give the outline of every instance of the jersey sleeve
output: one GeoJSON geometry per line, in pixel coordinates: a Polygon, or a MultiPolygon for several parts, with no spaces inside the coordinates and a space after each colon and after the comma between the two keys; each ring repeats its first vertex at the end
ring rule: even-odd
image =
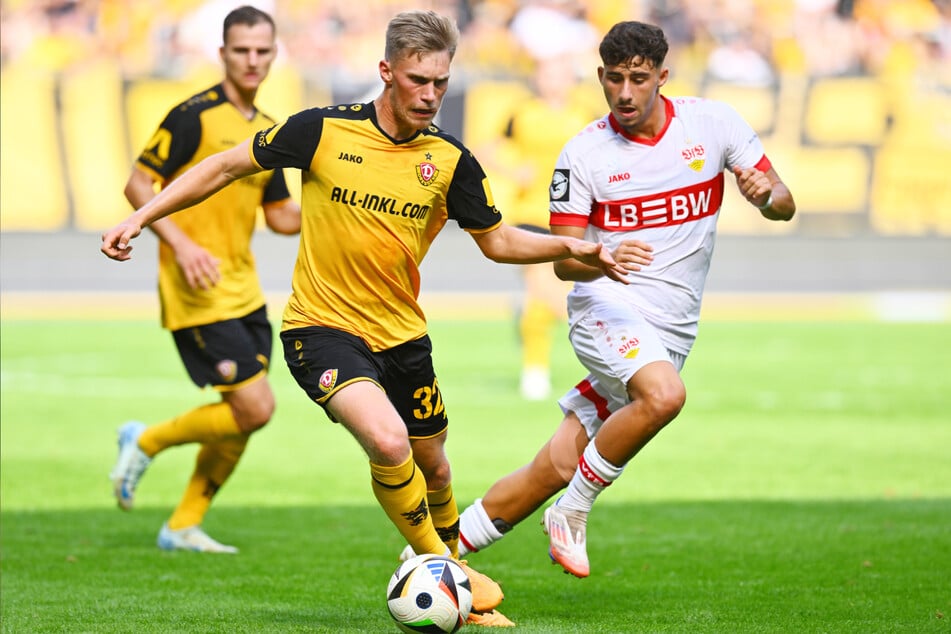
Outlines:
{"type": "Polygon", "coordinates": [[[463,230],[478,231],[490,230],[502,221],[501,214],[495,207],[487,177],[478,161],[469,151],[464,149],[461,154],[446,196],[448,217],[455,220],[463,230]]]}
{"type": "Polygon", "coordinates": [[[273,174],[264,190],[262,198],[263,203],[275,202],[284,200],[290,197],[290,193],[287,185],[283,169],[278,168],[273,170],[273,174]]]}
{"type": "Polygon", "coordinates": [[[249,149],[251,159],[259,166],[265,169],[274,169],[288,167],[308,170],[318,146],[323,127],[323,116],[320,109],[315,108],[297,113],[283,122],[262,130],[255,134],[249,149]]]}
{"type": "Polygon", "coordinates": [[[168,113],[137,159],[137,163],[158,175],[164,180],[168,179],[191,160],[198,148],[201,140],[202,127],[199,116],[194,109],[177,107],[168,113]]]}
{"type": "Polygon", "coordinates": [[[726,136],[723,140],[725,152],[726,169],[731,170],[735,167],[746,168],[755,167],[765,172],[771,166],[765,155],[765,151],[759,136],[734,108],[728,104],[721,102],[711,102],[716,111],[716,115],[723,124],[717,128],[726,136]]]}

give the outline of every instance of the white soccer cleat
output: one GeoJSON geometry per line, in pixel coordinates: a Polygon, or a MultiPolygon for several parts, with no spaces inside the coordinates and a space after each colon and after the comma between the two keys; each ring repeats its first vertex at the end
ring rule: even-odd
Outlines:
{"type": "Polygon", "coordinates": [[[184,550],[198,552],[230,554],[238,554],[238,548],[220,543],[209,536],[198,525],[178,530],[171,530],[166,522],[162,527],[158,535],[157,544],[160,549],[168,551],[179,550],[184,550]]]}
{"type": "Polygon", "coordinates": [[[138,440],[145,428],[146,424],[136,421],[126,423],[119,428],[118,435],[119,454],[110,476],[113,486],[113,490],[119,507],[124,510],[132,510],[136,488],[142,475],[152,460],[138,447],[138,440]]]}
{"type": "Polygon", "coordinates": [[[587,513],[563,509],[554,504],[547,508],[544,514],[543,524],[545,533],[549,535],[550,541],[549,555],[553,563],[561,565],[565,572],[580,578],[589,576],[590,571],[586,548],[586,527],[587,513]]]}
{"type": "Polygon", "coordinates": [[[551,385],[550,376],[548,370],[544,368],[529,367],[523,370],[520,382],[520,393],[525,400],[534,401],[540,401],[549,398],[551,391],[551,385]]]}
{"type": "Polygon", "coordinates": [[[399,561],[404,562],[416,556],[416,554],[412,546],[407,544],[399,556],[399,561]]]}

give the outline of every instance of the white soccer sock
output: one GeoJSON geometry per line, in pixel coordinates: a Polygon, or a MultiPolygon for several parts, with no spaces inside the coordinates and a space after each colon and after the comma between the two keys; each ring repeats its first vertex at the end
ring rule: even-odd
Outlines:
{"type": "Polygon", "coordinates": [[[588,444],[579,460],[579,464],[565,492],[557,502],[558,506],[564,509],[582,511],[586,513],[590,512],[596,498],[603,490],[619,477],[625,467],[616,466],[607,461],[597,450],[594,439],[588,444]]]}
{"type": "Polygon", "coordinates": [[[460,516],[460,537],[458,546],[460,558],[471,552],[475,552],[485,548],[496,542],[504,536],[495,526],[487,514],[482,504],[481,497],[467,507],[460,516]]]}

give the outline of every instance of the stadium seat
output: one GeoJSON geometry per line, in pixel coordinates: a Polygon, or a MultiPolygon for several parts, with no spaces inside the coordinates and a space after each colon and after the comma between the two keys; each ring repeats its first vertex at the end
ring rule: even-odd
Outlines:
{"type": "Polygon", "coordinates": [[[924,235],[934,233],[951,237],[951,179],[948,174],[951,163],[951,150],[947,145],[930,147],[901,143],[886,145],[877,152],[871,190],[870,221],[875,230],[885,235],[924,235]]]}
{"type": "Polygon", "coordinates": [[[63,135],[63,150],[68,168],[68,180],[73,202],[74,227],[80,230],[99,231],[116,223],[129,214],[133,209],[122,194],[131,166],[122,110],[122,77],[118,64],[112,61],[97,61],[79,67],[63,76],[61,87],[61,111],[63,135]]]}
{"type": "Polygon", "coordinates": [[[793,193],[797,204],[797,214],[849,213],[864,214],[867,209],[871,169],[869,152],[859,147],[825,148],[801,147],[794,150],[792,155],[777,162],[778,169],[793,193]]]}
{"type": "Polygon", "coordinates": [[[807,89],[803,126],[804,137],[807,143],[826,146],[835,145],[857,145],[876,146],[882,144],[888,128],[891,111],[885,86],[880,80],[870,77],[839,77],[817,79],[807,89]]]}
{"type": "Polygon", "coordinates": [[[68,198],[64,183],[62,161],[57,135],[58,128],[55,93],[56,88],[53,76],[33,68],[9,64],[0,73],[0,154],[4,158],[0,163],[0,227],[4,230],[44,231],[67,227],[69,215],[68,198]]]}

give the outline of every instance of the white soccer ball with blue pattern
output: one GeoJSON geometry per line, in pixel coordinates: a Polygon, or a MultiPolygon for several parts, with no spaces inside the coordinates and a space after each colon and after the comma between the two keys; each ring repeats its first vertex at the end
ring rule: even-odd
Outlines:
{"type": "Polygon", "coordinates": [[[390,614],[401,630],[408,632],[419,632],[435,634],[452,633],[457,631],[465,624],[472,605],[471,585],[465,572],[456,561],[449,557],[430,554],[424,554],[412,558],[400,564],[390,579],[387,590],[387,604],[390,614]]]}

